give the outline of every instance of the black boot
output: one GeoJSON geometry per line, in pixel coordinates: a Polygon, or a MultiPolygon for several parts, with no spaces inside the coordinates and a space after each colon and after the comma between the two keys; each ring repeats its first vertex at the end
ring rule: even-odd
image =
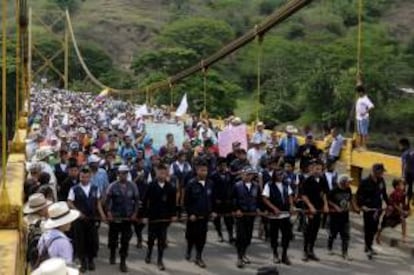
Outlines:
{"type": "Polygon", "coordinates": [[[152,247],[148,247],[147,253],[146,254],[145,261],[147,264],[151,263],[152,247]]]}
{"type": "Polygon", "coordinates": [[[121,255],[120,267],[120,271],[123,273],[127,273],[128,272],[128,268],[126,264],[126,257],[122,257],[121,255]]]}
{"type": "Polygon", "coordinates": [[[188,261],[192,260],[191,259],[192,249],[193,245],[192,244],[188,244],[187,246],[187,250],[185,255],[185,259],[188,261]]]}
{"type": "Polygon", "coordinates": [[[165,269],[165,267],[163,263],[163,250],[159,248],[158,249],[158,256],[157,265],[160,271],[164,271],[165,269]]]}
{"type": "Polygon", "coordinates": [[[80,273],[84,273],[88,270],[87,259],[85,258],[81,260],[81,265],[79,269],[80,273]]]}
{"type": "Polygon", "coordinates": [[[93,258],[89,258],[91,259],[88,259],[88,270],[93,271],[96,269],[96,268],[93,258]]]}
{"type": "Polygon", "coordinates": [[[111,265],[117,264],[116,263],[116,249],[112,249],[111,247],[110,252],[110,257],[109,261],[111,265]]]}
{"type": "Polygon", "coordinates": [[[142,237],[143,236],[138,236],[137,241],[137,245],[135,246],[139,249],[141,249],[143,247],[142,242],[143,242],[142,237]]]}
{"type": "Polygon", "coordinates": [[[280,261],[286,265],[291,265],[291,262],[288,256],[287,255],[287,249],[283,249],[282,257],[282,261],[280,261]]]}

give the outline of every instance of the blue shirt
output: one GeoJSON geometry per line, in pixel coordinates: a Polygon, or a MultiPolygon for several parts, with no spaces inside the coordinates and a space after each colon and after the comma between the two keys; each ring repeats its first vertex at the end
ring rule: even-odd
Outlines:
{"type": "Polygon", "coordinates": [[[62,232],[56,229],[52,229],[44,233],[39,240],[38,245],[39,256],[45,247],[49,245],[48,249],[48,253],[51,258],[60,258],[64,260],[68,264],[73,264],[73,247],[70,239],[62,232]],[[54,239],[55,239],[51,244],[49,243],[54,239]]]}
{"type": "Polygon", "coordinates": [[[105,194],[109,185],[109,181],[107,173],[103,168],[99,168],[96,174],[92,175],[91,180],[90,179],[91,184],[97,186],[101,195],[104,197],[105,194]]]}
{"type": "Polygon", "coordinates": [[[299,145],[298,142],[297,138],[294,136],[286,136],[282,138],[279,145],[280,146],[284,149],[285,155],[285,156],[292,157],[296,157],[299,145]]]}

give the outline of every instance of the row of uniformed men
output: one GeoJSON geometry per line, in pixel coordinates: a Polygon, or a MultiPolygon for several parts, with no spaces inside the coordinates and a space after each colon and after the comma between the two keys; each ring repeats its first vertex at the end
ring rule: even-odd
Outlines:
{"type": "MultiPolygon", "coordinates": [[[[120,271],[127,272],[126,260],[128,253],[129,243],[132,236],[132,223],[137,220],[139,207],[139,196],[136,184],[128,181],[128,167],[121,165],[118,171],[118,180],[109,186],[106,196],[106,214],[102,205],[102,195],[97,187],[90,184],[90,172],[87,166],[81,169],[80,183],[72,188],[68,197],[68,205],[64,202],[54,203],[48,210],[48,218],[44,224],[44,229],[52,229],[45,232],[39,242],[39,256],[46,249],[50,257],[60,257],[65,259],[67,263],[72,263],[74,254],[81,260],[81,272],[95,269],[94,259],[97,255],[98,247],[98,221],[109,222],[109,233],[110,263],[115,265],[119,236],[120,238],[120,271]],[[74,221],[73,231],[75,254],[69,240],[64,233],[70,230],[69,224],[74,221]]],[[[254,180],[256,171],[250,168],[242,170],[241,179],[233,188],[233,208],[236,224],[237,267],[241,268],[250,262],[246,255],[246,251],[251,242],[254,222],[261,198],[272,215],[269,219],[271,244],[275,262],[280,262],[278,251],[278,231],[282,232],[282,253],[281,262],[291,265],[287,252],[292,233],[290,215],[293,205],[291,188],[283,183],[283,171],[275,171],[271,180],[262,190],[254,180]]],[[[188,217],[186,227],[187,248],[185,258],[190,261],[194,247],[196,252],[195,263],[202,268],[206,267],[202,255],[206,239],[209,219],[217,216],[214,207],[214,183],[209,180],[207,163],[201,161],[196,164],[196,177],[190,180],[186,186],[184,203],[188,217]]],[[[148,218],[148,247],[145,261],[150,264],[154,242],[158,239],[158,259],[157,264],[160,270],[164,270],[163,257],[169,224],[176,220],[176,188],[168,182],[168,168],[162,164],[156,168],[156,180],[149,185],[143,204],[148,218]]],[[[316,224],[320,218],[320,211],[327,209],[327,202],[319,183],[315,181],[315,185],[306,187],[305,201],[313,216],[305,234],[305,258],[317,260],[313,248],[317,234],[316,224]]],[[[29,223],[46,214],[45,208],[49,203],[39,193],[31,196],[25,210],[30,215],[26,217],[29,223]]],[[[349,178],[343,177],[340,181],[346,190],[349,178]]]]}

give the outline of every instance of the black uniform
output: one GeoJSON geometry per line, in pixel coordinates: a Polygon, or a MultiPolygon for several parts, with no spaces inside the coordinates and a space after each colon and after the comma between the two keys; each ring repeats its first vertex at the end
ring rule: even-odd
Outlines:
{"type": "Polygon", "coordinates": [[[316,241],[321,221],[321,212],[324,206],[324,202],[323,198],[327,193],[327,187],[326,178],[322,177],[317,178],[313,176],[309,176],[305,181],[302,190],[302,195],[307,196],[310,202],[318,212],[311,217],[308,217],[307,224],[304,233],[304,249],[305,255],[314,255],[313,249],[316,241]]]}
{"type": "Polygon", "coordinates": [[[144,170],[138,171],[135,170],[134,173],[131,173],[134,180],[137,186],[139,193],[140,204],[138,214],[138,219],[140,220],[134,223],[134,227],[137,238],[137,247],[141,249],[142,243],[142,232],[145,226],[145,224],[140,219],[145,218],[143,201],[146,195],[149,185],[146,181],[145,174],[144,170]]]}
{"type": "Polygon", "coordinates": [[[78,257],[81,261],[82,266],[86,268],[87,263],[90,268],[93,264],[93,260],[97,255],[99,244],[97,225],[97,219],[98,215],[97,206],[100,199],[99,191],[97,186],[93,185],[90,186],[90,190],[88,195],[85,193],[80,183],[72,188],[74,195],[73,203],[77,210],[78,210],[86,217],[77,220],[73,223],[74,243],[75,250],[78,257]]]}
{"type": "Polygon", "coordinates": [[[161,184],[155,179],[149,186],[143,202],[144,208],[149,221],[148,230],[148,243],[147,260],[150,260],[155,240],[157,240],[158,250],[158,263],[162,262],[163,252],[166,246],[167,230],[170,223],[169,221],[157,222],[153,223],[157,220],[170,220],[175,215],[176,201],[176,189],[168,182],[161,184]]]}
{"type": "Polygon", "coordinates": [[[109,224],[108,243],[111,253],[111,260],[115,258],[115,253],[118,246],[119,236],[121,234],[121,240],[120,242],[121,246],[119,252],[121,259],[121,264],[124,263],[128,254],[129,242],[132,236],[132,221],[128,220],[134,215],[137,215],[139,206],[139,193],[135,184],[131,182],[121,183],[117,181],[113,183],[108,187],[106,200],[107,204],[107,210],[113,215],[113,220],[109,224]]]}
{"type": "Polygon", "coordinates": [[[187,250],[187,258],[191,253],[193,246],[195,246],[197,254],[197,260],[201,260],[203,250],[206,242],[208,222],[209,217],[213,210],[213,204],[214,200],[213,195],[213,185],[210,180],[207,179],[203,184],[196,178],[194,178],[189,181],[185,191],[184,205],[188,216],[194,215],[198,218],[195,222],[188,219],[186,227],[186,237],[188,245],[187,250]]]}
{"type": "Polygon", "coordinates": [[[328,249],[332,250],[334,241],[338,233],[339,233],[342,240],[342,254],[347,255],[350,237],[350,224],[349,213],[352,197],[352,192],[350,188],[344,189],[337,187],[328,193],[328,201],[338,206],[343,212],[334,212],[330,213],[330,229],[328,243],[328,249]]]}
{"type": "MultiPolygon", "coordinates": [[[[290,214],[285,217],[281,218],[270,218],[269,221],[270,227],[270,231],[271,247],[272,247],[274,256],[278,259],[278,242],[279,230],[282,234],[282,257],[285,261],[287,257],[287,250],[289,246],[289,243],[292,237],[292,228],[290,220],[290,214]]],[[[290,202],[290,198],[292,190],[290,189],[289,185],[281,183],[282,193],[276,183],[269,182],[265,188],[269,190],[268,199],[271,204],[283,212],[289,212],[291,207],[290,202]]]]}
{"type": "Polygon", "coordinates": [[[69,192],[71,188],[79,183],[79,179],[78,178],[74,179],[70,177],[68,177],[59,185],[58,186],[57,194],[58,198],[58,201],[66,201],[68,197],[69,192]]]}
{"type": "Polygon", "coordinates": [[[388,205],[388,198],[386,190],[386,185],[384,179],[382,178],[377,181],[375,181],[371,175],[361,181],[359,187],[357,191],[357,202],[360,208],[364,206],[371,209],[377,209],[377,211],[368,211],[363,213],[364,226],[365,242],[365,248],[367,252],[372,252],[372,246],[374,237],[377,232],[379,223],[379,219],[381,212],[382,205],[383,199],[388,205]]]}
{"type": "Polygon", "coordinates": [[[68,176],[66,169],[67,164],[63,163],[59,163],[54,166],[54,173],[56,177],[57,181],[57,185],[59,186],[68,176]],[[63,165],[64,167],[61,166],[63,165]]]}
{"type": "Polygon", "coordinates": [[[239,259],[243,259],[246,255],[246,251],[251,242],[253,230],[254,225],[255,215],[251,215],[256,213],[259,207],[260,189],[259,185],[253,182],[249,190],[245,182],[241,181],[234,186],[233,193],[233,205],[234,211],[239,210],[244,213],[249,213],[250,215],[244,215],[241,217],[236,218],[236,246],[239,259]]]}
{"type": "Polygon", "coordinates": [[[232,200],[233,184],[231,178],[231,174],[228,172],[221,173],[217,171],[210,176],[211,181],[213,182],[214,196],[215,200],[214,205],[218,215],[214,220],[214,224],[217,232],[220,238],[223,239],[221,223],[222,215],[224,215],[223,219],[228,233],[230,243],[233,241],[233,232],[234,220],[232,216],[230,215],[233,209],[232,204],[232,200]]]}

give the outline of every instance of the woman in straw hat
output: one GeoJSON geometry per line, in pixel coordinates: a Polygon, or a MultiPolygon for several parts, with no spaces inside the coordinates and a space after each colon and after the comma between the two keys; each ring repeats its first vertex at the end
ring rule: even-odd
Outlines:
{"type": "Polygon", "coordinates": [[[64,260],[57,258],[54,258],[47,260],[40,265],[38,269],[34,270],[31,274],[32,275],[78,275],[79,271],[73,268],[71,268],[67,267],[64,260]]]}
{"type": "Polygon", "coordinates": [[[48,210],[48,220],[44,223],[44,228],[49,231],[45,232],[40,239],[38,245],[39,257],[39,261],[44,260],[44,258],[55,257],[64,259],[67,264],[71,264],[73,261],[73,248],[70,239],[64,233],[69,231],[71,227],[71,223],[77,219],[80,215],[80,212],[76,210],[71,210],[68,206],[66,202],[58,202],[51,205],[48,210]]]}

